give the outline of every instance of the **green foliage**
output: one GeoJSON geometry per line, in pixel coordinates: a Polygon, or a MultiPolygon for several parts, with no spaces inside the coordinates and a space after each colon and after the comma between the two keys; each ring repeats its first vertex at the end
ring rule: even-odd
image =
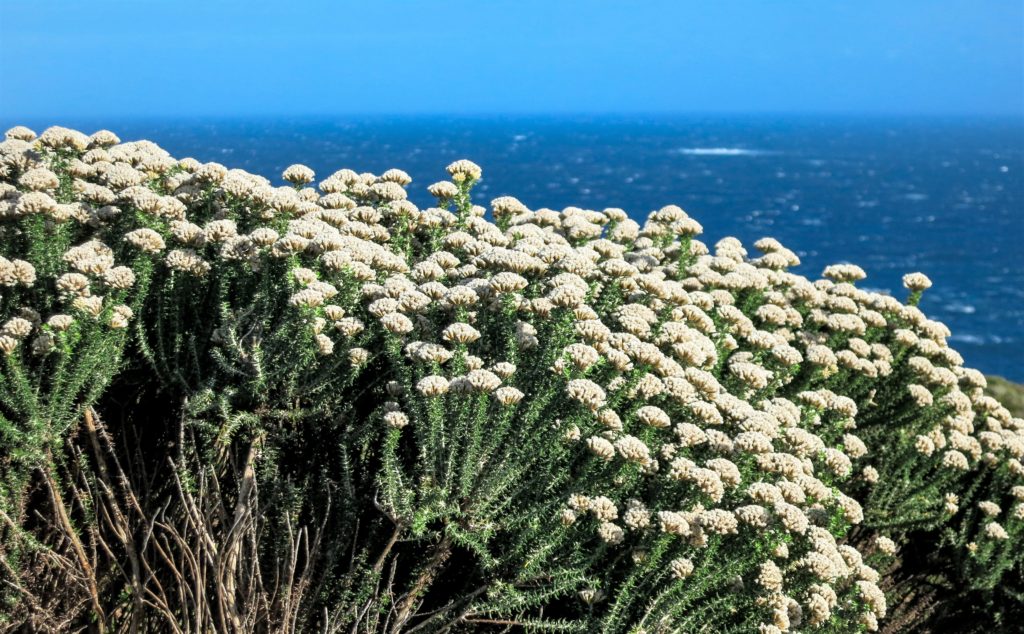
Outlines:
{"type": "Polygon", "coordinates": [[[985,380],[945,344],[948,331],[915,308],[928,279],[908,275],[908,303],[858,289],[859,267],[836,265],[814,282],[788,271],[799,259],[775,240],[758,240],[759,258],[728,237],[710,249],[696,238],[702,228],[676,206],[652,212],[642,227],[620,210],[531,210],[510,196],[491,201],[491,222],[471,198],[481,170],[466,160],[449,165],[450,180],[429,187],[439,207],[419,210],[404,198],[408,177],[396,169],[377,176],[340,170],[312,189],[312,170],[292,165],[284,187],[224,166],[176,160],[152,144],[52,128],[40,136],[14,128],[0,147],[0,578],[0,626],[13,630],[426,632],[512,630],[622,633],[874,630],[882,618],[904,629],[1009,623],[1021,613],[1024,423],[984,392],[985,380]]]}

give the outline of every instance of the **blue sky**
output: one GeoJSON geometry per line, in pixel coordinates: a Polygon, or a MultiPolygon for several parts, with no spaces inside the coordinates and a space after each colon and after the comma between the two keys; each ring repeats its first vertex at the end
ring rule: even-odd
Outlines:
{"type": "Polygon", "coordinates": [[[441,113],[839,113],[1024,115],[1024,4],[1019,0],[863,0],[855,1],[801,0],[629,1],[487,0],[335,2],[250,2],[207,0],[0,0],[0,117],[106,117],[441,113]]]}

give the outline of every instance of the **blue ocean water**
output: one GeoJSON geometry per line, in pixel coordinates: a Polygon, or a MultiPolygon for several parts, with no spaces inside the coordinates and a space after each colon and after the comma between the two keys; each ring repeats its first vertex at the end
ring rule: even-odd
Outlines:
{"type": "Polygon", "coordinates": [[[828,263],[849,262],[861,265],[870,276],[860,285],[904,297],[900,279],[905,272],[924,271],[936,284],[923,296],[922,309],[951,328],[953,344],[973,368],[1024,382],[1024,120],[961,120],[860,118],[690,117],[476,117],[373,117],[326,119],[130,121],[59,121],[87,132],[105,126],[126,139],[150,138],[178,157],[190,156],[248,170],[279,182],[282,169],[295,162],[308,164],[321,178],[342,167],[377,172],[396,166],[412,174],[411,198],[421,206],[431,204],[425,186],[445,177],[444,166],[455,158],[469,158],[484,167],[484,180],[475,192],[481,205],[499,195],[512,194],[531,207],[621,207],[641,222],[650,210],[675,202],[704,225],[706,243],[731,234],[747,244],[770,235],[801,255],[801,273],[817,277],[828,263]]]}

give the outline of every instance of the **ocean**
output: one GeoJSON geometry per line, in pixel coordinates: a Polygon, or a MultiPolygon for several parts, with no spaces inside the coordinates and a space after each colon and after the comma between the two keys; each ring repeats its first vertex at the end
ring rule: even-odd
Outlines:
{"type": "Polygon", "coordinates": [[[443,117],[433,116],[230,120],[20,121],[38,129],[55,122],[89,132],[105,126],[126,139],[151,139],[178,157],[190,156],[261,174],[280,184],[281,170],[295,162],[311,166],[321,178],[342,167],[378,173],[396,166],[414,177],[409,196],[422,207],[432,203],[424,188],[445,176],[444,165],[457,158],[468,158],[483,166],[484,180],[475,191],[480,205],[499,195],[514,195],[531,208],[622,207],[640,222],[651,211],[671,202],[680,205],[706,228],[702,237],[709,245],[726,236],[736,236],[748,246],[759,237],[772,235],[801,256],[800,273],[817,277],[827,264],[849,262],[861,265],[869,275],[860,286],[904,297],[901,275],[921,270],[935,282],[920,305],[929,316],[947,324],[953,332],[951,342],[972,368],[1024,382],[1024,120],[903,119],[872,117],[443,117]]]}

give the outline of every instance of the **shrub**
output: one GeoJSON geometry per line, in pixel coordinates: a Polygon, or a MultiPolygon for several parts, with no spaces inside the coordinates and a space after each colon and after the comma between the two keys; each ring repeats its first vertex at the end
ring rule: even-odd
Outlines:
{"type": "Polygon", "coordinates": [[[907,303],[855,286],[866,274],[856,265],[830,265],[816,282],[789,271],[800,259],[772,238],[759,240],[754,257],[733,237],[706,247],[697,222],[674,205],[651,213],[643,227],[619,210],[531,210],[511,196],[491,201],[491,218],[470,200],[481,169],[466,160],[448,166],[450,179],[428,187],[439,206],[421,210],[405,198],[409,175],[394,169],[379,176],[340,170],[312,188],[313,170],[297,164],[284,171],[287,187],[214,163],[174,159],[154,144],[52,127],[39,136],[19,126],[0,145],[0,350],[0,506],[4,627],[32,630],[416,632],[510,629],[592,632],[759,631],[845,632],[875,630],[886,616],[906,630],[957,621],[991,628],[1021,614],[1024,424],[983,391],[987,381],[946,344],[949,331],[916,308],[928,278],[909,274],[907,303]]]}

